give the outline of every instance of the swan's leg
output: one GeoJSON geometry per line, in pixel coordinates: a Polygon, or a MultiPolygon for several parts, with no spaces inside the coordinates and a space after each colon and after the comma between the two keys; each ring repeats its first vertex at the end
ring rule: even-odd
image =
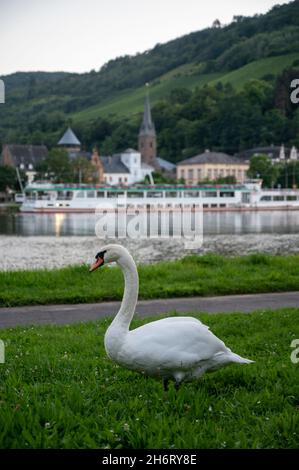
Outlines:
{"type": "Polygon", "coordinates": [[[181,382],[175,381],[175,384],[174,384],[176,391],[178,391],[181,385],[181,382]]]}
{"type": "Polygon", "coordinates": [[[181,384],[185,377],[185,373],[181,371],[180,372],[176,372],[174,375],[175,383],[174,385],[177,392],[179,389],[181,384]]]}
{"type": "Polygon", "coordinates": [[[164,391],[168,391],[169,387],[169,379],[165,379],[164,377],[163,382],[164,391]]]}

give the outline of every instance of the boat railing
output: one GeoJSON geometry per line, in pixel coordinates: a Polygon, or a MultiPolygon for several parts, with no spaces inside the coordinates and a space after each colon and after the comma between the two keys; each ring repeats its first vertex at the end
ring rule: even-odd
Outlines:
{"type": "Polygon", "coordinates": [[[56,199],[58,201],[69,201],[73,199],[73,196],[71,195],[58,195],[56,199]]]}

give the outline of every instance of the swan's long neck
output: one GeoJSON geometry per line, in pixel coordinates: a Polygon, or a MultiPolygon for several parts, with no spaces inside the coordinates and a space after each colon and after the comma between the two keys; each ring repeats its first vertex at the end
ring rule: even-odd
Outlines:
{"type": "Polygon", "coordinates": [[[130,254],[126,253],[126,254],[121,256],[117,262],[122,270],[124,276],[125,286],[124,293],[121,306],[119,311],[112,323],[110,328],[117,328],[123,330],[128,331],[132,319],[134,315],[136,305],[138,297],[138,292],[139,282],[137,269],[134,261],[130,254]]]}

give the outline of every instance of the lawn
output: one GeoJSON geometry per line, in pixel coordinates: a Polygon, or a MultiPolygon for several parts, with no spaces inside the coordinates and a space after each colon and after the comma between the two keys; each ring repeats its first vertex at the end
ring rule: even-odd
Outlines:
{"type": "MultiPolygon", "coordinates": [[[[254,254],[249,256],[230,258],[218,255],[190,256],[180,260],[139,266],[140,286],[140,298],[145,299],[179,297],[254,293],[288,291],[294,291],[299,290],[299,255],[281,256],[275,256],[259,254],[254,254]]],[[[0,306],[10,306],[57,303],[80,303],[113,300],[121,299],[123,292],[123,280],[120,268],[104,267],[92,274],[88,272],[88,266],[79,266],[61,269],[28,271],[0,272],[0,306]]]]}
{"type": "MultiPolygon", "coordinates": [[[[110,320],[61,327],[51,326],[1,330],[0,337],[6,345],[6,364],[0,364],[0,448],[299,448],[299,364],[293,364],[290,359],[292,339],[299,338],[299,309],[285,309],[277,311],[261,311],[250,314],[196,315],[235,351],[243,356],[253,359],[257,362],[249,365],[234,365],[205,376],[199,381],[183,385],[177,393],[172,385],[168,392],[164,392],[160,382],[121,368],[115,365],[106,357],[103,346],[103,337],[110,320]]],[[[132,326],[136,327],[150,320],[135,320],[132,326]]]]}

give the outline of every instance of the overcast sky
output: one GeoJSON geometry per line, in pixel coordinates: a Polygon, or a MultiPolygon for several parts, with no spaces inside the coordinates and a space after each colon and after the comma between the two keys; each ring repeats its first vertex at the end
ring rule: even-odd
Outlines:
{"type": "Polygon", "coordinates": [[[153,47],[158,43],[163,43],[187,33],[207,27],[217,18],[223,23],[229,23],[234,15],[250,15],[267,12],[274,4],[288,3],[289,1],[269,0],[97,0],[0,0],[0,76],[17,71],[58,71],[81,72],[99,69],[107,61],[119,56],[144,51],[153,47]]]}

